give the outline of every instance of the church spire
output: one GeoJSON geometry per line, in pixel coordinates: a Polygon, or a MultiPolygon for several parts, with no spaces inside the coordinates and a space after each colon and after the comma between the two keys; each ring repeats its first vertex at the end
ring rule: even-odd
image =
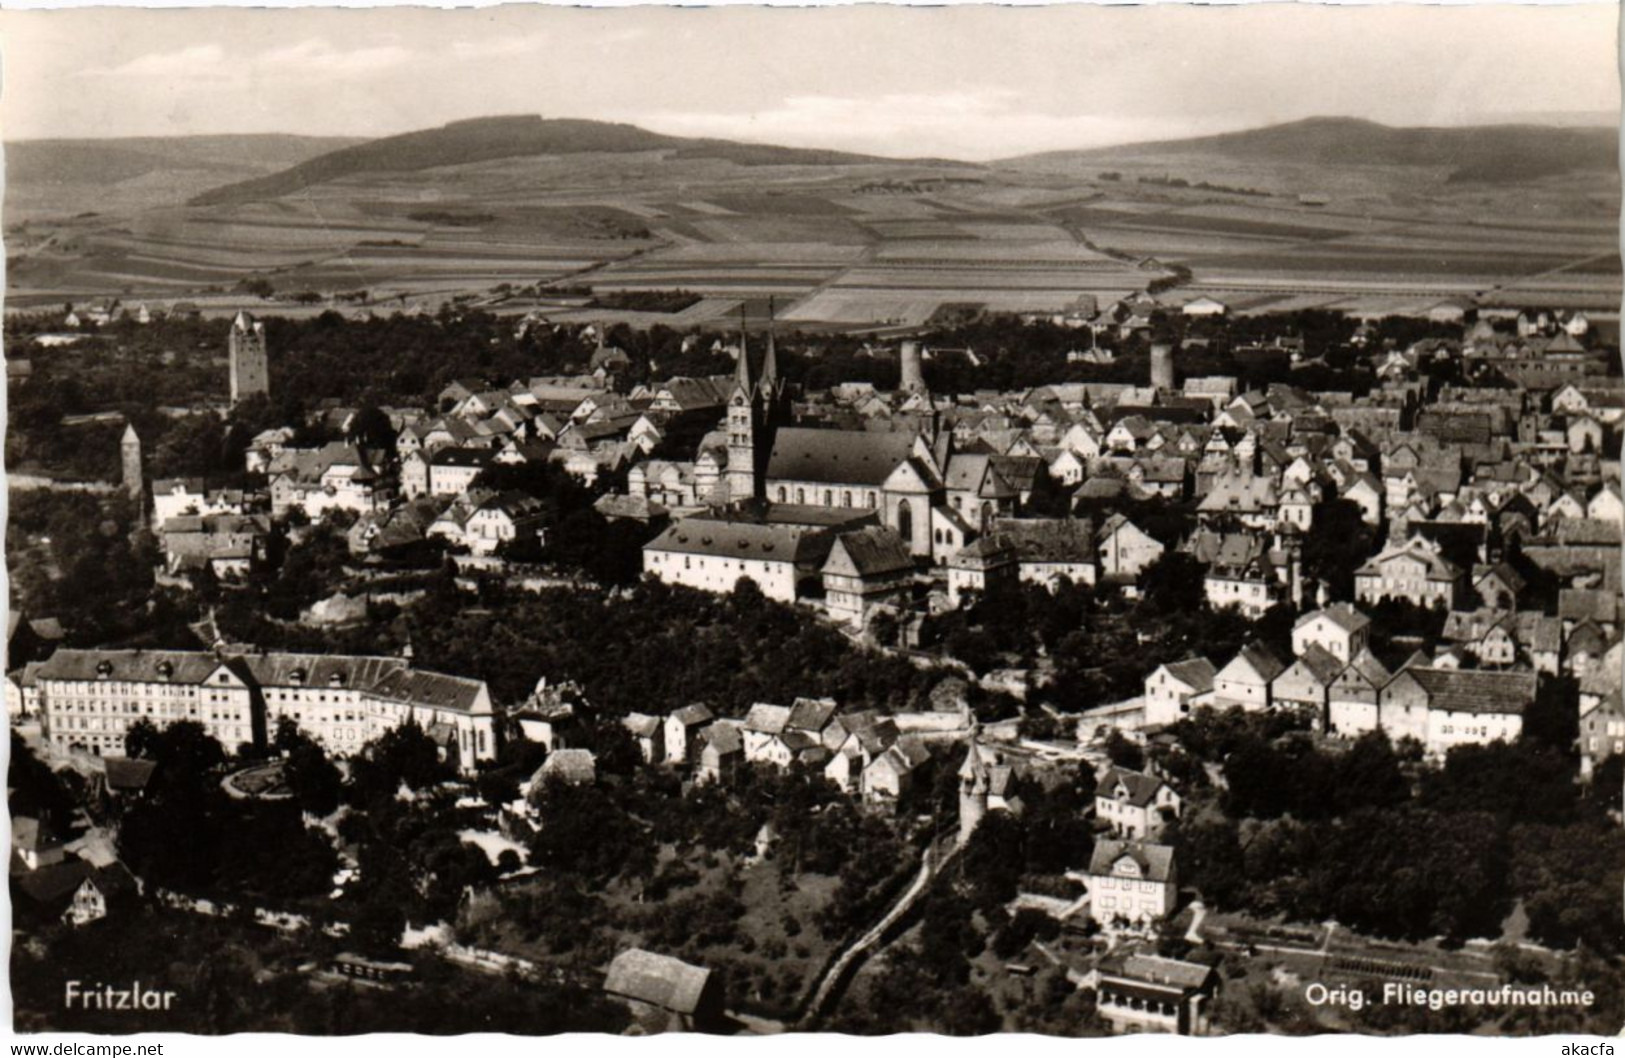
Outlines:
{"type": "Polygon", "coordinates": [[[740,333],[739,348],[736,369],[736,383],[747,395],[752,391],[751,373],[749,363],[747,337],[747,328],[744,304],[740,306],[740,333]]]}
{"type": "Polygon", "coordinates": [[[761,384],[765,392],[772,394],[778,382],[777,373],[773,299],[769,297],[767,345],[761,372],[761,384]]]}

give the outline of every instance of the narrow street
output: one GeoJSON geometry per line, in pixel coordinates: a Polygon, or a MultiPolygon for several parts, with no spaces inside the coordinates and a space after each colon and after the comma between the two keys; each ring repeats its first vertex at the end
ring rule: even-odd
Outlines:
{"type": "Polygon", "coordinates": [[[870,950],[878,944],[889,929],[903,918],[926,891],[936,876],[956,855],[960,847],[952,838],[938,840],[926,850],[920,870],[910,885],[880,920],[851,944],[830,966],[815,991],[802,1020],[801,1028],[809,1029],[815,1026],[839,998],[845,985],[870,950]]]}

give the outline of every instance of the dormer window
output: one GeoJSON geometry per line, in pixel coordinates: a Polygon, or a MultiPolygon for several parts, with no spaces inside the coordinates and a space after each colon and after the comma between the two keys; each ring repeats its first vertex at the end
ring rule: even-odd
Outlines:
{"type": "Polygon", "coordinates": [[[336,687],[342,686],[344,682],[344,675],[340,672],[334,672],[329,679],[329,686],[336,687]]]}
{"type": "Polygon", "coordinates": [[[301,668],[296,668],[290,674],[290,682],[295,686],[303,686],[306,676],[305,670],[301,668]]]}
{"type": "Polygon", "coordinates": [[[113,670],[111,662],[107,660],[103,660],[97,663],[96,670],[98,679],[105,679],[109,678],[113,670]]]}

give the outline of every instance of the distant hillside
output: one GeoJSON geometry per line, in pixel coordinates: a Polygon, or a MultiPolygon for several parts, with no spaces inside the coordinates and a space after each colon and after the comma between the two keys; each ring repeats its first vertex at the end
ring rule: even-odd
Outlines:
{"type": "Polygon", "coordinates": [[[629,153],[666,150],[681,158],[712,158],[744,165],[846,165],[895,161],[857,154],[678,137],[654,133],[632,125],[573,119],[546,119],[532,115],[474,119],[361,143],[315,157],[281,172],[212,189],[192,199],[192,206],[230,205],[282,196],[315,184],[367,173],[406,172],[525,156],[594,153],[629,153]]]}
{"type": "Polygon", "coordinates": [[[1452,181],[1502,183],[1581,170],[1616,169],[1619,141],[1617,128],[1557,127],[1534,125],[1501,125],[1449,128],[1398,128],[1358,119],[1316,118],[1258,129],[1182,140],[1152,142],[1091,150],[1047,152],[1004,161],[1009,166],[1101,165],[1156,157],[1206,157],[1314,165],[1368,165],[1449,167],[1452,181]]]}
{"type": "Polygon", "coordinates": [[[217,170],[225,174],[281,169],[361,141],[354,138],[271,135],[241,135],[30,140],[10,142],[5,145],[6,179],[27,183],[110,184],[168,170],[217,170]]]}
{"type": "Polygon", "coordinates": [[[7,228],[29,221],[91,214],[105,216],[182,205],[189,197],[217,186],[280,171],[313,157],[360,141],[349,138],[313,137],[274,134],[171,137],[24,140],[6,143],[4,200],[7,228]]]}

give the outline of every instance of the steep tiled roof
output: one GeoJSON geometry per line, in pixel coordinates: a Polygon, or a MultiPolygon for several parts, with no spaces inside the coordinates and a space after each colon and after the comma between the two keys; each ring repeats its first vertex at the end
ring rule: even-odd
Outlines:
{"type": "Polygon", "coordinates": [[[787,525],[764,525],[747,522],[692,518],[671,525],[652,541],[644,546],[645,550],[663,551],[707,556],[800,563],[820,563],[827,554],[833,539],[828,534],[787,525]]]}
{"type": "Polygon", "coordinates": [[[1091,859],[1089,871],[1090,875],[1107,875],[1112,873],[1113,867],[1123,856],[1130,856],[1140,866],[1143,877],[1149,880],[1163,882],[1170,880],[1173,862],[1173,848],[1165,845],[1107,839],[1101,839],[1096,842],[1091,859]]]}
{"type": "Polygon", "coordinates": [[[179,684],[200,683],[222,664],[213,654],[195,651],[124,650],[94,650],[65,648],[56,650],[39,668],[38,677],[43,680],[95,680],[100,675],[98,669],[104,662],[110,667],[105,678],[126,681],[170,682],[179,684]],[[166,677],[161,667],[166,665],[170,668],[166,677]]]}
{"type": "Polygon", "coordinates": [[[710,976],[709,970],[683,962],[674,958],[638,949],[629,949],[618,954],[610,964],[604,986],[606,992],[652,1005],[681,1014],[692,1014],[697,1010],[710,976]]]}
{"type": "Polygon", "coordinates": [[[832,699],[797,698],[792,704],[787,726],[792,729],[815,732],[823,731],[837,710],[837,703],[832,699]]]}
{"type": "Polygon", "coordinates": [[[1294,624],[1294,629],[1302,627],[1318,616],[1324,616],[1346,632],[1353,633],[1371,624],[1369,618],[1349,603],[1343,602],[1334,602],[1320,610],[1303,615],[1294,624]]]}
{"type": "Polygon", "coordinates": [[[1116,798],[1119,785],[1123,788],[1123,799],[1134,806],[1143,808],[1154,802],[1157,792],[1164,784],[1161,779],[1138,772],[1120,768],[1113,768],[1107,773],[1099,787],[1100,795],[1116,798]]]}
{"type": "Polygon", "coordinates": [[[1092,525],[1088,519],[1046,518],[1001,519],[995,519],[991,532],[1005,538],[1024,562],[1092,562],[1096,556],[1092,525]]]}
{"type": "Polygon", "coordinates": [[[714,715],[710,708],[702,703],[692,703],[675,710],[672,716],[685,726],[693,726],[708,723],[713,719],[714,715]]]}
{"type": "Polygon", "coordinates": [[[787,706],[759,703],[751,706],[744,720],[745,730],[764,734],[777,735],[783,732],[790,719],[791,709],[787,706]]]}
{"type": "Polygon", "coordinates": [[[1430,708],[1457,712],[1478,713],[1521,714],[1535,699],[1537,677],[1534,673],[1425,668],[1420,667],[1407,670],[1427,692],[1430,708]]]}
{"type": "Polygon", "coordinates": [[[844,554],[854,574],[859,576],[884,574],[913,568],[913,558],[905,541],[891,528],[882,526],[862,529],[837,536],[832,546],[829,563],[839,563],[839,554],[844,554]]]}
{"type": "Polygon", "coordinates": [[[1213,683],[1217,670],[1207,658],[1197,657],[1170,663],[1165,666],[1170,674],[1184,684],[1191,687],[1195,693],[1204,693],[1213,689],[1213,683]]]}
{"type": "Polygon", "coordinates": [[[1311,643],[1296,661],[1293,667],[1301,667],[1323,687],[1332,683],[1341,673],[1345,666],[1333,655],[1318,644],[1311,643]]]}
{"type": "Polygon", "coordinates": [[[409,705],[440,709],[448,708],[470,713],[477,704],[480,693],[485,687],[483,681],[419,670],[402,668],[388,673],[371,689],[374,694],[409,705]]]}
{"type": "Polygon", "coordinates": [[[767,471],[768,478],[793,481],[880,486],[898,465],[906,460],[913,451],[915,435],[904,432],[833,430],[785,428],[776,433],[767,471]]]}

